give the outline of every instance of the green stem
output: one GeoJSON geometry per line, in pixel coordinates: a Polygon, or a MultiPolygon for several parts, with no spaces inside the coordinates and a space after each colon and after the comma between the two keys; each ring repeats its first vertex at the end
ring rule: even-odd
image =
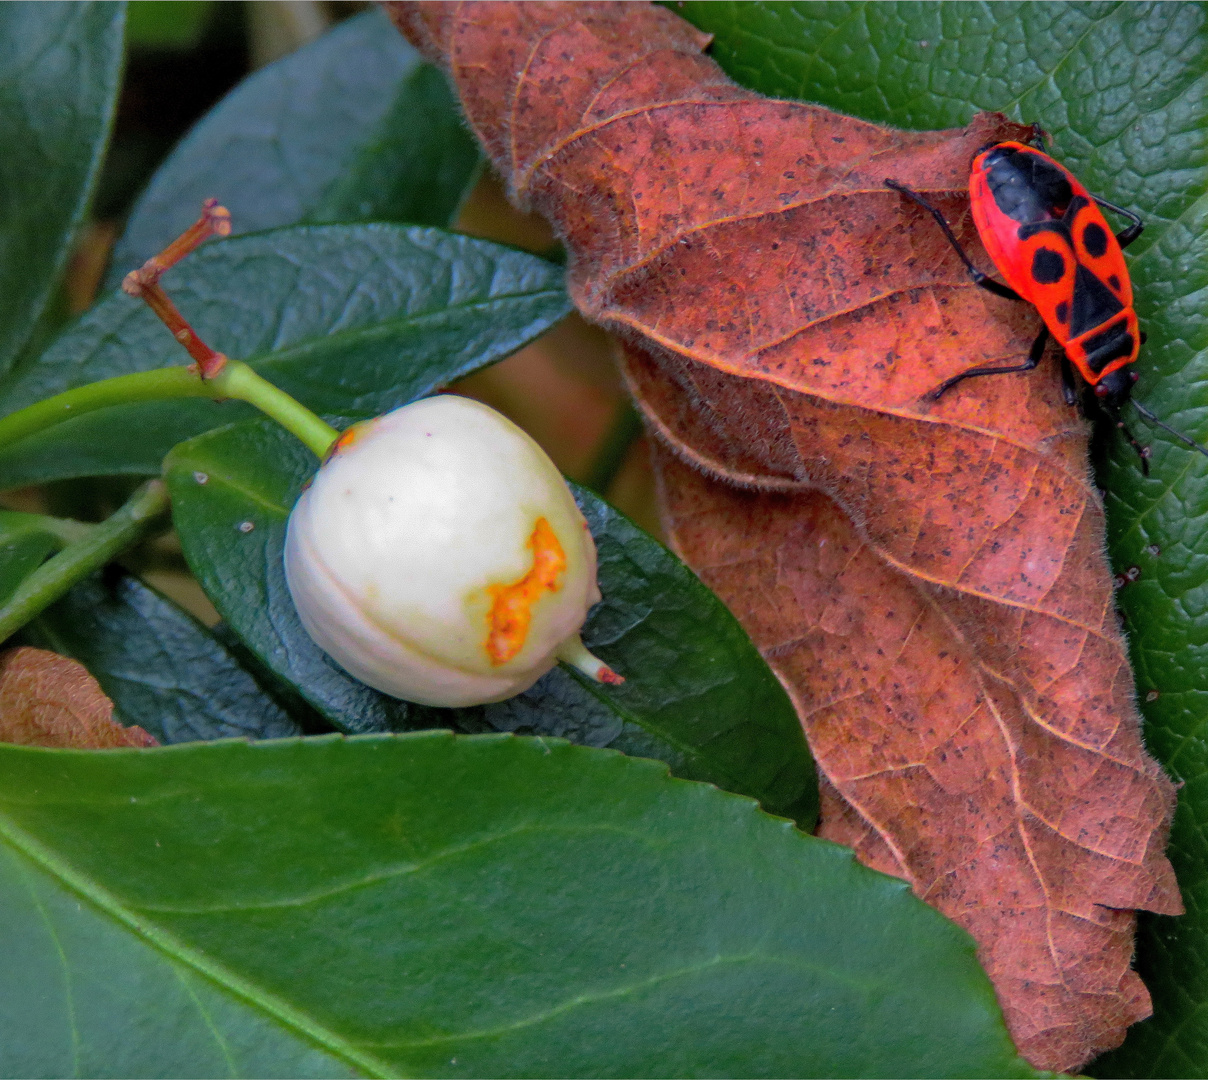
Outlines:
{"type": "Polygon", "coordinates": [[[214,397],[212,390],[189,367],[171,367],[109,378],[72,389],[27,407],[0,419],[0,448],[43,430],[94,410],[133,402],[188,397],[214,397]]]}
{"type": "Polygon", "coordinates": [[[82,539],[87,536],[95,529],[95,525],[70,519],[64,519],[42,514],[13,511],[0,511],[0,527],[6,532],[38,532],[50,534],[59,541],[58,548],[82,539]]]}
{"type": "Polygon", "coordinates": [[[321,459],[338,436],[336,430],[242,362],[228,360],[221,371],[211,379],[202,380],[193,367],[171,367],[113,377],[69,390],[0,419],[0,448],[91,411],[134,402],[195,397],[243,400],[255,406],[295,435],[321,459]]]}
{"type": "Polygon", "coordinates": [[[295,436],[322,461],[339,435],[337,431],[286,393],[259,375],[244,362],[228,360],[222,370],[208,382],[216,397],[237,399],[252,404],[295,436]]]}
{"type": "Polygon", "coordinates": [[[0,641],[4,640],[65,593],[77,582],[109,561],[112,557],[142,536],[157,517],[168,508],[167,489],[161,480],[153,479],[141,486],[122,507],[104,522],[92,527],[86,535],[71,543],[27,577],[0,610],[0,641]]]}

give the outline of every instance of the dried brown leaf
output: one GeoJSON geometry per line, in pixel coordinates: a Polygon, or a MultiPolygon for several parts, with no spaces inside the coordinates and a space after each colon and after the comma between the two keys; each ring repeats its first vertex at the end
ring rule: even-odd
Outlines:
{"type": "Polygon", "coordinates": [[[979,114],[965,130],[897,132],[803,103],[767,100],[733,85],[701,51],[708,39],[664,9],[635,4],[393,4],[395,19],[412,40],[450,71],[470,121],[520,203],[545,213],[570,250],[569,288],[582,313],[625,337],[624,373],[658,442],[668,532],[686,558],[734,610],[793,694],[825,780],[822,834],[853,845],[864,862],[909,880],[918,894],[973,933],[1019,1048],[1037,1066],[1068,1070],[1121,1041],[1126,1025],[1149,1014],[1149,995],[1130,967],[1135,909],[1178,913],[1182,909],[1164,849],[1174,799],[1170,783],[1144,751],[1103,548],[1103,509],[1088,476],[1085,424],[1064,404],[1054,372],[968,381],[935,403],[927,394],[962,369],[1022,359],[1040,323],[1035,311],[975,289],[930,217],[882,183],[887,176],[930,195],[981,266],[990,269],[967,214],[968,162],[983,144],[1024,134],[1003,116],[979,114]]]}
{"type": "Polygon", "coordinates": [[[47,747],[82,749],[157,746],[158,741],[139,726],[125,727],[112,720],[113,704],[94,679],[79,662],[45,650],[19,646],[0,654],[0,742],[47,747]]]}

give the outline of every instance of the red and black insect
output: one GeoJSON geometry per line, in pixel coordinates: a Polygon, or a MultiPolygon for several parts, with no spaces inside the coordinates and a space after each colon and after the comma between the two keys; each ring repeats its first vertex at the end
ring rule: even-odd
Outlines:
{"type": "MultiPolygon", "coordinates": [[[[1131,437],[1119,416],[1139,376],[1128,367],[1137,359],[1143,339],[1133,307],[1131,282],[1121,250],[1141,235],[1144,225],[1137,215],[1090,194],[1074,175],[1035,146],[1017,142],[999,142],[981,149],[972,161],[969,189],[973,219],[986,251],[1008,284],[1003,285],[976,269],[941,213],[921,195],[888,178],[885,184],[912,199],[932,215],[978,285],[999,296],[1032,303],[1045,321],[1025,360],[1018,364],[975,367],[948,380],[931,395],[936,398],[967,378],[1028,371],[1037,367],[1050,335],[1061,345],[1063,384],[1067,403],[1074,405],[1078,397],[1074,368],[1139,453],[1146,473],[1148,452],[1131,437]],[[1114,236],[1099,207],[1126,217],[1131,224],[1114,236]]],[[[1156,418],[1149,409],[1132,401],[1139,414],[1208,457],[1208,450],[1156,418]]]]}

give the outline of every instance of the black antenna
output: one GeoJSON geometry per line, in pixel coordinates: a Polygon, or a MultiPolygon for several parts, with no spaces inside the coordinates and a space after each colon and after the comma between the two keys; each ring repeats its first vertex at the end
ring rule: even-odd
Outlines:
{"type": "Polygon", "coordinates": [[[1130,399],[1137,412],[1150,423],[1170,433],[1188,447],[1195,450],[1208,457],[1208,449],[1184,434],[1160,420],[1149,410],[1134,399],[1130,399]]]}

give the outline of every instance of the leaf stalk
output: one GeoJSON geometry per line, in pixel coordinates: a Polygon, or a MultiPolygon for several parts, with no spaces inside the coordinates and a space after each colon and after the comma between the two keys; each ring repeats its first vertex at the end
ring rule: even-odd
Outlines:
{"type": "Polygon", "coordinates": [[[97,525],[70,519],[59,518],[44,514],[5,510],[0,512],[0,530],[9,532],[22,531],[35,531],[49,534],[56,542],[56,550],[86,537],[96,529],[97,525]]]}
{"type": "Polygon", "coordinates": [[[157,478],[142,484],[123,506],[105,521],[92,527],[81,538],[70,543],[26,578],[0,609],[0,642],[4,641],[27,622],[63,595],[74,585],[144,535],[154,522],[169,507],[166,485],[157,478]]]}
{"type": "Polygon", "coordinates": [[[215,397],[214,391],[189,367],[179,366],[112,377],[72,389],[31,405],[0,419],[0,449],[63,422],[99,409],[137,402],[190,397],[215,397]]]}
{"type": "Polygon", "coordinates": [[[261,376],[244,362],[228,360],[219,373],[204,382],[216,398],[233,398],[253,405],[296,437],[323,462],[340,433],[288,394],[261,376]]]}
{"type": "Polygon", "coordinates": [[[0,449],[63,422],[99,409],[145,401],[200,397],[217,400],[236,399],[252,404],[296,436],[322,460],[339,432],[287,394],[259,375],[244,362],[227,360],[217,375],[204,380],[193,365],[163,368],[113,377],[69,390],[27,407],[0,419],[0,449]]]}

